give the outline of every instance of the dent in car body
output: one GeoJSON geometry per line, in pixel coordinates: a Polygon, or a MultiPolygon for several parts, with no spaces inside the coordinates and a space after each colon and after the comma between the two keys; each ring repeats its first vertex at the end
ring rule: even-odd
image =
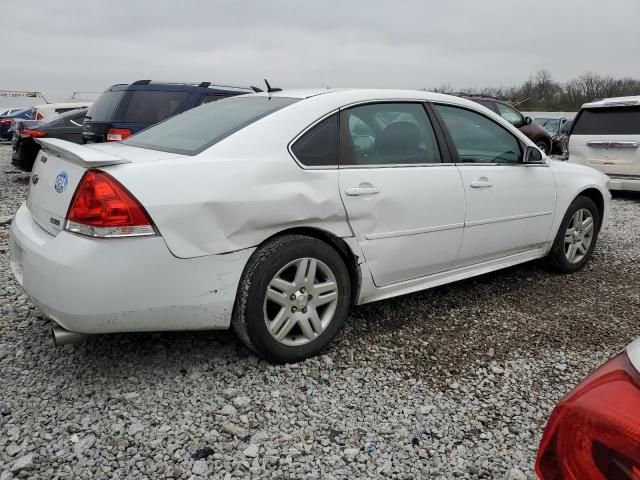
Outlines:
{"type": "Polygon", "coordinates": [[[147,180],[145,170],[133,165],[111,167],[110,172],[117,178],[126,175],[122,180],[146,208],[172,253],[179,259],[226,253],[257,246],[266,239],[284,230],[297,227],[307,227],[321,229],[341,238],[352,236],[338,190],[338,170],[303,170],[290,158],[264,158],[259,160],[219,159],[203,161],[194,157],[158,162],[153,166],[160,174],[152,187],[147,180]]]}

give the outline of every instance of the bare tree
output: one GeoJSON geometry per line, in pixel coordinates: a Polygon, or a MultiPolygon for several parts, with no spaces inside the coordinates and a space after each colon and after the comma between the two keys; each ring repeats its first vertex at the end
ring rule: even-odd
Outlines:
{"type": "MultiPolygon", "coordinates": [[[[519,86],[505,87],[466,88],[460,89],[456,92],[468,95],[485,95],[495,97],[508,102],[518,103],[520,109],[558,111],[569,111],[579,109],[581,105],[596,99],[620,96],[640,95],[640,80],[628,78],[617,79],[609,75],[603,76],[590,72],[584,74],[563,84],[556,83],[548,70],[542,70],[533,75],[519,86]]],[[[447,84],[433,90],[443,93],[453,93],[452,87],[447,84]]]]}

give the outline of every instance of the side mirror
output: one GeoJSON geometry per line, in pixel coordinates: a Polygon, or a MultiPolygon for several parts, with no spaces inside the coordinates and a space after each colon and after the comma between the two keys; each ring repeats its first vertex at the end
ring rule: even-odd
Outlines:
{"type": "Polygon", "coordinates": [[[532,118],[527,116],[525,117],[524,118],[524,125],[530,125],[532,122],[532,118]]]}
{"type": "Polygon", "coordinates": [[[544,157],[541,151],[537,147],[531,146],[526,146],[525,149],[523,163],[528,164],[544,164],[544,157]]]}

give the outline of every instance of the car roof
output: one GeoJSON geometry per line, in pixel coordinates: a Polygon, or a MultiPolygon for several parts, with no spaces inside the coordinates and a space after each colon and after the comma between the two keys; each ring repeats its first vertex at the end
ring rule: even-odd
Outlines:
{"type": "Polygon", "coordinates": [[[219,92],[235,92],[239,94],[249,93],[253,93],[254,90],[249,87],[244,87],[225,85],[221,85],[206,81],[204,82],[186,82],[164,81],[138,80],[129,84],[114,84],[105,91],[134,91],[138,90],[147,91],[157,91],[161,90],[178,91],[195,91],[210,92],[214,93],[219,92]]]}
{"type": "Polygon", "coordinates": [[[307,99],[313,97],[319,97],[320,100],[325,100],[329,103],[339,102],[345,105],[351,103],[366,101],[410,100],[425,101],[445,101],[449,103],[454,103],[462,105],[471,105],[477,108],[477,103],[471,101],[462,97],[419,90],[377,89],[369,89],[343,88],[328,89],[318,89],[284,90],[276,92],[265,92],[253,94],[257,96],[265,96],[284,97],[300,99],[307,99]]]}
{"type": "Polygon", "coordinates": [[[598,108],[617,107],[632,106],[636,106],[640,105],[640,96],[626,96],[624,97],[614,97],[602,99],[584,104],[581,108],[598,108]]]}
{"type": "Polygon", "coordinates": [[[458,96],[470,99],[479,100],[493,101],[505,103],[501,100],[495,97],[486,95],[474,94],[472,94],[474,95],[461,93],[462,94],[453,93],[452,95],[458,96]]]}

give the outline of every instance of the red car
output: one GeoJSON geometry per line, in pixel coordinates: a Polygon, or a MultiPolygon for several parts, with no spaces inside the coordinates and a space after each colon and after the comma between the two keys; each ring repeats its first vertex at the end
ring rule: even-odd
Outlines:
{"type": "Polygon", "coordinates": [[[616,480],[620,479],[640,480],[640,338],[629,345],[627,349],[596,370],[563,399],[555,408],[550,417],[542,438],[536,462],[535,471],[541,480],[616,480]]]}

